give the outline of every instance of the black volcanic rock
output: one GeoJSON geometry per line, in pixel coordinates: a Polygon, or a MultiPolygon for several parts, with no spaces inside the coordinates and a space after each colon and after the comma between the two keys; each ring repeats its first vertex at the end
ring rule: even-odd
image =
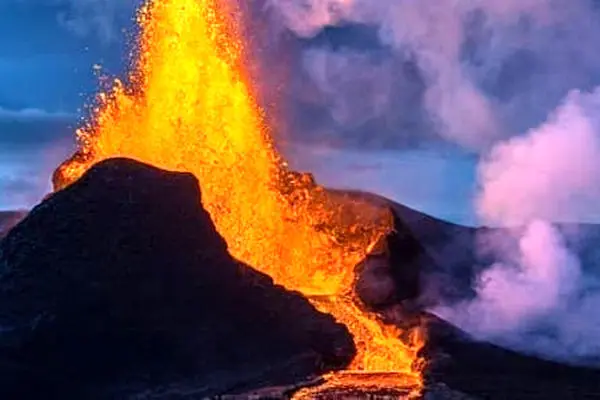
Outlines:
{"type": "Polygon", "coordinates": [[[600,369],[573,366],[545,360],[522,354],[488,343],[475,340],[463,331],[432,315],[425,315],[422,320],[427,333],[427,341],[420,354],[428,360],[425,375],[428,386],[437,382],[441,382],[453,389],[482,399],[501,400],[507,399],[526,400],[600,399],[600,369]]]}
{"type": "Polygon", "coordinates": [[[437,265],[436,261],[431,257],[426,249],[413,233],[396,211],[391,207],[394,224],[394,231],[387,238],[390,251],[390,263],[394,280],[398,282],[397,287],[400,289],[399,300],[415,299],[422,295],[422,286],[421,277],[423,273],[435,268],[437,265]]]}
{"type": "MultiPolygon", "coordinates": [[[[371,292],[375,292],[378,285],[387,291],[388,281],[392,280],[395,287],[395,292],[393,296],[386,296],[382,292],[379,299],[375,294],[369,294],[368,298],[377,299],[376,301],[370,301],[363,299],[367,304],[374,306],[401,302],[406,300],[413,301],[422,298],[425,291],[423,277],[439,269],[439,261],[433,258],[425,245],[406,222],[400,205],[382,197],[369,193],[354,191],[343,191],[345,195],[350,198],[365,200],[374,205],[388,209],[392,216],[393,230],[379,243],[374,248],[357,270],[357,283],[361,285],[361,279],[365,281],[369,280],[370,285],[362,284],[371,292]]],[[[356,286],[360,298],[365,296],[360,296],[361,286],[356,286]]]]}
{"type": "Polygon", "coordinates": [[[422,308],[442,302],[449,303],[474,296],[473,281],[485,263],[479,258],[477,240],[483,235],[499,231],[487,228],[474,228],[455,224],[435,218],[375,194],[356,191],[346,193],[390,209],[394,219],[394,230],[387,238],[391,270],[397,287],[398,299],[417,300],[422,308]]]}
{"type": "Polygon", "coordinates": [[[393,224],[393,230],[383,238],[370,250],[366,258],[356,268],[355,290],[359,298],[368,306],[375,309],[379,309],[408,300],[413,302],[421,297],[421,274],[435,266],[435,261],[430,257],[425,249],[394,211],[390,208],[393,224]]]}
{"type": "Polygon", "coordinates": [[[167,393],[175,387],[194,387],[186,391],[200,397],[249,388],[259,385],[283,383],[326,370],[346,365],[353,358],[354,346],[348,331],[329,316],[318,312],[301,296],[274,285],[269,277],[233,259],[201,203],[197,180],[190,174],[168,172],[127,159],[112,159],[96,165],[77,182],[51,196],[38,206],[0,242],[0,398],[126,398],[134,393],[160,388],[167,393]]]}

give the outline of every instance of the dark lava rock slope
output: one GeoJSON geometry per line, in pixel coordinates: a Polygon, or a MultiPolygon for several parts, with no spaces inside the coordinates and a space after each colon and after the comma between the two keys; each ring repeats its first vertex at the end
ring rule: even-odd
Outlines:
{"type": "MultiPolygon", "coordinates": [[[[485,342],[477,341],[464,332],[444,321],[432,315],[428,315],[423,318],[424,326],[427,332],[427,340],[421,355],[428,361],[425,371],[426,388],[438,383],[477,399],[504,400],[567,400],[600,399],[600,369],[562,364],[519,353],[485,342]]],[[[446,399],[438,396],[433,398],[446,399]]]]}
{"type": "Polygon", "coordinates": [[[355,349],[349,332],[329,316],[318,312],[301,296],[274,285],[271,278],[233,259],[201,203],[198,182],[192,175],[168,172],[127,159],[111,159],[98,164],[73,185],[51,196],[39,205],[0,242],[0,398],[127,398],[147,391],[155,393],[190,387],[186,395],[198,398],[261,386],[287,383],[326,370],[344,366],[352,359],[355,349]]]}

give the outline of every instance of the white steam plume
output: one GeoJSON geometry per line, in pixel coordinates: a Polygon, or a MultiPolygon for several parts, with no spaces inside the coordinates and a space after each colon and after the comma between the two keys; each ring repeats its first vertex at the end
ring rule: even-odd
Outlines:
{"type": "Polygon", "coordinates": [[[488,224],[521,225],[536,219],[567,222],[595,219],[600,208],[596,205],[600,199],[600,120],[598,113],[600,109],[600,89],[587,95],[577,91],[571,92],[563,104],[546,123],[522,136],[497,144],[483,161],[480,167],[481,194],[477,201],[478,215],[488,224]]]}
{"type": "Polygon", "coordinates": [[[520,350],[569,362],[599,364],[600,360],[600,315],[596,312],[600,304],[600,293],[597,289],[598,274],[593,271],[584,271],[580,261],[567,244],[567,237],[550,222],[560,220],[580,220],[587,213],[597,211],[600,197],[600,89],[592,93],[572,92],[546,123],[523,136],[498,144],[480,166],[481,193],[478,199],[478,212],[484,222],[503,225],[523,225],[525,229],[511,229],[505,238],[496,234],[484,238],[486,248],[492,251],[499,261],[477,277],[476,298],[453,306],[437,308],[435,312],[481,339],[489,340],[520,350]],[[510,242],[516,242],[512,249],[510,242]]]}

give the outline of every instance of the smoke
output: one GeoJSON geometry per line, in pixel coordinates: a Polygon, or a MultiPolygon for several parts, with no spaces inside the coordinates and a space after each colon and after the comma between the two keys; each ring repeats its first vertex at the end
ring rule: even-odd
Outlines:
{"type": "Polygon", "coordinates": [[[364,124],[372,117],[383,113],[393,94],[390,86],[385,84],[385,80],[377,79],[382,76],[387,76],[390,80],[394,72],[385,64],[379,64],[363,53],[349,51],[332,53],[318,49],[309,49],[304,56],[304,68],[313,81],[320,89],[322,94],[326,100],[332,117],[337,123],[350,128],[358,127],[364,124]],[[352,79],[351,83],[347,79],[352,79]]]}
{"type": "Polygon", "coordinates": [[[521,226],[525,228],[511,228],[506,233],[483,236],[481,246],[498,261],[478,276],[476,284],[476,298],[456,305],[440,307],[433,311],[478,337],[516,349],[563,361],[600,364],[600,316],[597,312],[600,302],[599,270],[594,271],[591,264],[586,269],[569,243],[583,239],[573,229],[561,230],[553,221],[580,220],[598,211],[597,205],[600,200],[600,185],[597,180],[600,173],[600,90],[589,93],[572,92],[544,124],[522,136],[497,144],[481,162],[479,174],[481,189],[478,199],[478,214],[483,221],[491,224],[521,226]]]}
{"type": "Polygon", "coordinates": [[[594,219],[599,211],[597,204],[600,199],[600,185],[598,181],[600,170],[600,120],[597,115],[600,110],[600,88],[586,95],[578,91],[571,92],[546,123],[522,136],[497,144],[480,164],[480,179],[483,188],[477,201],[478,213],[487,224],[522,225],[536,219],[555,221],[577,221],[594,219]]]}
{"type": "MultiPolygon", "coordinates": [[[[477,288],[478,298],[462,305],[465,309],[459,309],[462,313],[452,317],[463,327],[467,327],[470,332],[480,337],[501,337],[517,330],[525,329],[531,324],[563,307],[566,299],[577,285],[580,277],[580,267],[577,260],[568,250],[559,232],[550,225],[542,221],[533,221],[520,234],[516,256],[493,265],[478,277],[477,288]]],[[[440,313],[444,315],[449,312],[445,310],[440,313]]],[[[499,257],[507,257],[499,253],[499,257]]]]}
{"type": "Polygon", "coordinates": [[[554,109],[572,88],[590,89],[600,83],[600,54],[593,49],[600,39],[599,17],[592,2],[587,0],[478,0],[419,0],[266,0],[266,7],[278,16],[281,24],[302,39],[301,66],[308,73],[294,78],[303,82],[292,86],[297,93],[299,87],[314,86],[317,92],[312,99],[298,99],[299,104],[309,102],[316,107],[326,108],[330,104],[344,104],[344,115],[359,115],[362,120],[339,118],[339,107],[329,109],[332,125],[326,128],[356,133],[357,125],[363,126],[362,136],[367,140],[374,135],[395,137],[398,143],[415,141],[401,138],[430,137],[432,132],[446,140],[474,151],[485,151],[497,141],[524,131],[542,122],[550,110],[554,109]],[[376,42],[357,48],[339,37],[357,35],[365,41],[370,32],[356,27],[370,27],[375,30],[376,42]],[[375,109],[366,107],[370,94],[382,87],[393,88],[392,94],[382,91],[375,109]],[[364,102],[347,103],[348,92],[365,90],[364,102]],[[415,112],[415,103],[425,114],[425,121],[405,123],[415,112]],[[415,90],[415,80],[419,80],[423,90],[415,90]],[[418,72],[412,73],[406,64],[413,64],[418,72]],[[339,76],[334,87],[330,84],[332,76],[339,76]],[[341,63],[353,66],[340,71],[341,63]]]}

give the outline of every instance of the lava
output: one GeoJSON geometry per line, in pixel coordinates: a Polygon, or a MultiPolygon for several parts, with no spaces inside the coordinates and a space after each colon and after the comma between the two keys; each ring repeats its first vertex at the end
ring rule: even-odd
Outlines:
{"type": "Polygon", "coordinates": [[[420,339],[406,345],[399,339],[400,329],[382,324],[374,315],[365,312],[356,305],[351,289],[354,277],[354,266],[365,257],[366,248],[391,230],[391,218],[387,210],[332,194],[314,184],[309,176],[291,172],[274,146],[265,118],[252,90],[254,84],[246,72],[244,58],[246,50],[237,18],[239,11],[231,2],[216,0],[150,0],[139,11],[138,22],[141,28],[135,62],[125,83],[116,81],[111,91],[98,95],[98,103],[89,122],[77,131],[79,151],[57,169],[55,185],[58,189],[76,180],[93,164],[107,158],[121,156],[133,158],[165,169],[192,172],[201,182],[204,206],[211,215],[220,234],[224,237],[233,256],[272,276],[275,282],[305,294],[319,310],[330,313],[350,329],[359,351],[350,369],[361,371],[391,371],[404,373],[404,385],[420,386],[420,373],[413,368],[420,339]]]}

